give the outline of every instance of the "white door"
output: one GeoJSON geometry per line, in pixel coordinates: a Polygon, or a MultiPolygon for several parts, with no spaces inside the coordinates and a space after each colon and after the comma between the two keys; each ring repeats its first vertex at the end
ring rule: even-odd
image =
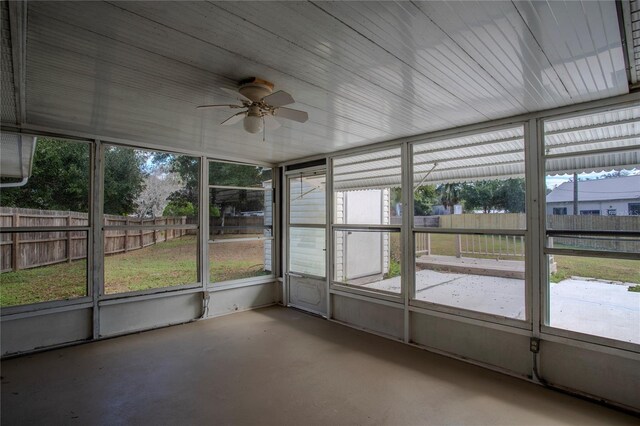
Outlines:
{"type": "Polygon", "coordinates": [[[327,312],[326,248],[326,175],[324,169],[320,170],[296,172],[287,175],[287,273],[288,305],[325,316],[327,312]]]}

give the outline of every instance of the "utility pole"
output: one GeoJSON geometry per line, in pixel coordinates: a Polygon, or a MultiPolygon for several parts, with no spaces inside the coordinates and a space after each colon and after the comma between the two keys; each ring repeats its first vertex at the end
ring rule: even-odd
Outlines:
{"type": "Polygon", "coordinates": [[[573,215],[578,215],[578,173],[574,171],[573,180],[573,215]]]}

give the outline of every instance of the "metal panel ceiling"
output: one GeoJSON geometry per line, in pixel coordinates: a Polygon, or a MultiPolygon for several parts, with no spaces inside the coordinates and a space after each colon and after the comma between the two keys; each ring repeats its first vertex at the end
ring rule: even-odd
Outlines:
{"type": "Polygon", "coordinates": [[[8,2],[4,1],[0,3],[0,15],[1,25],[0,30],[1,44],[0,91],[1,89],[0,100],[1,111],[0,116],[3,123],[14,124],[17,122],[16,113],[16,108],[15,89],[13,75],[13,65],[11,45],[11,37],[9,21],[9,13],[8,2]]]}
{"type": "Polygon", "coordinates": [[[634,62],[630,64],[631,68],[630,72],[635,73],[635,81],[640,81],[640,1],[636,0],[630,1],[631,13],[632,39],[630,43],[631,43],[633,47],[633,58],[634,62]]]}
{"type": "Polygon", "coordinates": [[[333,166],[333,184],[334,190],[343,191],[357,189],[399,187],[401,182],[401,149],[398,147],[389,149],[334,159],[333,166]]]}
{"type": "MultiPolygon", "coordinates": [[[[550,155],[573,153],[577,155],[547,159],[545,172],[550,175],[578,172],[583,173],[640,168],[640,105],[623,108],[545,122],[545,151],[550,155]],[[617,152],[602,152],[598,150],[614,150],[617,152]]],[[[413,148],[413,181],[415,187],[425,184],[435,184],[473,181],[487,179],[504,179],[525,176],[524,130],[523,125],[456,137],[414,143],[413,148]]],[[[401,169],[400,150],[396,148],[334,159],[334,189],[339,190],[353,190],[369,188],[398,187],[401,182],[401,169]]]]}
{"type": "Polygon", "coordinates": [[[54,2],[28,2],[26,94],[28,123],[211,153],[217,156],[276,162],[492,119],[626,93],[628,88],[614,2],[468,2],[398,3],[384,2],[54,2]],[[227,111],[195,111],[197,104],[231,101],[218,87],[233,88],[236,81],[248,76],[262,77],[291,93],[297,101],[294,107],[308,111],[311,119],[305,124],[287,122],[279,129],[268,133],[264,144],[260,136],[246,134],[241,127],[222,127],[217,124],[231,114],[227,111]]]}

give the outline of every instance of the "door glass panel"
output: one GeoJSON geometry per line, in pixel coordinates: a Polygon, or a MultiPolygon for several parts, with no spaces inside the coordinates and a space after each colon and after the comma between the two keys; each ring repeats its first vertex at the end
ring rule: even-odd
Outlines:
{"type": "Polygon", "coordinates": [[[326,175],[302,176],[289,178],[289,192],[290,224],[312,224],[325,225],[326,221],[326,211],[325,207],[326,193],[326,175]]]}
{"type": "Polygon", "coordinates": [[[325,245],[325,228],[299,228],[291,227],[289,233],[289,268],[290,272],[311,275],[321,277],[325,277],[325,258],[326,254],[325,245]]]}

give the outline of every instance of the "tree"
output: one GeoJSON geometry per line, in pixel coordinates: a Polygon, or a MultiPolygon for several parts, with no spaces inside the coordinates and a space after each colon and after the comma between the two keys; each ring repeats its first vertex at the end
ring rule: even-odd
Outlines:
{"type": "Polygon", "coordinates": [[[89,212],[89,166],[90,146],[85,143],[75,143],[50,139],[38,139],[33,162],[32,173],[26,186],[21,187],[1,189],[0,194],[0,205],[4,206],[51,210],[66,210],[82,212],[89,212]]]}
{"type": "Polygon", "coordinates": [[[497,194],[499,186],[498,181],[493,180],[489,181],[479,181],[465,184],[462,190],[462,198],[464,201],[464,206],[466,210],[482,209],[484,213],[488,213],[497,208],[498,201],[497,194]]]}
{"type": "Polygon", "coordinates": [[[435,185],[424,185],[417,188],[414,192],[414,215],[419,216],[425,216],[433,214],[432,206],[438,202],[438,196],[435,185]]]}
{"type": "Polygon", "coordinates": [[[525,188],[524,179],[520,178],[518,179],[496,180],[487,180],[464,184],[461,195],[466,210],[471,210],[480,209],[485,213],[489,213],[496,210],[502,210],[512,213],[524,212],[525,206],[525,188]]]}
{"type": "Polygon", "coordinates": [[[441,203],[445,209],[452,213],[452,207],[455,205],[460,203],[461,195],[463,189],[463,185],[459,183],[444,183],[446,184],[441,184],[436,188],[436,192],[440,198],[441,203]]]}
{"type": "Polygon", "coordinates": [[[161,216],[170,202],[169,197],[183,186],[179,174],[172,172],[167,172],[164,167],[157,167],[154,171],[144,178],[144,188],[138,196],[136,200],[136,215],[141,218],[148,217],[156,217],[161,216]]]}
{"type": "Polygon", "coordinates": [[[136,200],[144,188],[144,180],[147,174],[144,170],[144,164],[146,160],[144,154],[139,151],[130,148],[113,146],[108,146],[105,151],[104,184],[104,214],[127,215],[134,213],[136,208],[136,200]]]}
{"type": "MultiPolygon", "coordinates": [[[[17,207],[50,210],[88,212],[90,204],[89,196],[90,182],[90,144],[47,138],[38,138],[33,163],[32,173],[26,185],[22,187],[0,189],[0,206],[17,207]]],[[[142,167],[143,159],[136,155],[135,151],[129,148],[110,147],[105,151],[104,202],[104,212],[110,214],[129,214],[135,211],[135,200],[143,187],[144,172],[142,167]]]]}
{"type": "Polygon", "coordinates": [[[181,182],[180,186],[174,189],[167,198],[168,203],[162,215],[179,216],[196,216],[198,212],[200,163],[199,159],[195,157],[165,153],[154,153],[151,159],[151,164],[153,168],[161,167],[165,170],[178,176],[181,182]]]}
{"type": "Polygon", "coordinates": [[[514,178],[501,181],[497,195],[499,207],[509,213],[525,213],[525,195],[526,197],[525,180],[522,178],[514,178]]]}

